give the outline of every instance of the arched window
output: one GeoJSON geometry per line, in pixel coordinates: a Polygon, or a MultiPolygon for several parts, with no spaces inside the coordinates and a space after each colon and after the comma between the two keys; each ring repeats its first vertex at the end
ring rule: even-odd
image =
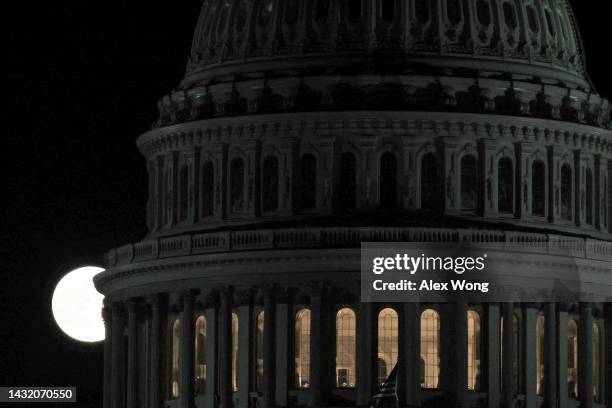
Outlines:
{"type": "Polygon", "coordinates": [[[312,154],[306,154],[302,156],[301,163],[301,209],[308,210],[316,208],[317,194],[317,162],[316,157],[312,154]]]}
{"type": "Polygon", "coordinates": [[[593,331],[592,336],[593,344],[592,342],[593,352],[593,397],[595,402],[599,403],[603,403],[602,392],[602,380],[603,376],[602,365],[602,351],[603,337],[599,325],[595,322],[592,329],[593,331]]]}
{"type": "Polygon", "coordinates": [[[436,155],[432,153],[427,153],[422,157],[421,164],[421,208],[424,209],[432,210],[438,207],[437,199],[438,200],[436,192],[438,191],[438,183],[437,160],[436,155]]]}
{"type": "Polygon", "coordinates": [[[394,19],[395,15],[395,1],[397,0],[383,0],[381,6],[382,8],[381,13],[383,20],[387,23],[392,23],[394,19]]]}
{"type": "Polygon", "coordinates": [[[477,0],[476,7],[477,17],[478,15],[478,21],[482,26],[487,27],[491,24],[491,13],[489,0],[477,0]]]}
{"type": "Polygon", "coordinates": [[[543,314],[538,316],[536,324],[536,395],[542,395],[544,391],[544,358],[545,336],[545,318],[543,314]]]}
{"type": "Polygon", "coordinates": [[[421,387],[429,389],[434,389],[439,387],[440,360],[440,317],[438,312],[432,309],[427,309],[421,313],[421,332],[420,336],[421,340],[421,360],[422,366],[421,371],[422,375],[421,382],[421,387]]]}
{"type": "Polygon", "coordinates": [[[415,0],[414,5],[414,13],[416,20],[421,23],[425,23],[429,22],[430,18],[430,1],[426,0],[415,0]]]}
{"type": "Polygon", "coordinates": [[[172,326],[171,363],[171,394],[172,398],[179,398],[179,376],[180,372],[179,369],[180,347],[180,323],[178,319],[175,319],[172,326]]]}
{"type": "Polygon", "coordinates": [[[397,160],[395,155],[391,153],[385,153],[380,160],[379,184],[380,186],[380,204],[383,209],[394,209],[397,204],[397,160]]]}
{"type": "Polygon", "coordinates": [[[514,211],[514,177],[513,164],[511,158],[500,158],[498,165],[498,211],[501,213],[507,213],[512,214],[514,211]]]}
{"type": "Polygon", "coordinates": [[[202,168],[202,216],[205,217],[212,216],[214,213],[214,167],[212,162],[206,162],[202,168]]]}
{"type": "Polygon", "coordinates": [[[481,365],[481,322],[480,315],[475,310],[469,310],[467,314],[467,318],[468,350],[468,354],[467,358],[468,362],[468,389],[474,391],[480,389],[481,365]]]}
{"type": "Polygon", "coordinates": [[[187,219],[188,215],[189,195],[188,193],[189,185],[188,187],[189,182],[188,165],[183,165],[180,169],[179,175],[180,179],[179,194],[179,220],[184,221],[187,219]]]}
{"type": "Polygon", "coordinates": [[[263,162],[262,179],[262,208],[264,212],[274,211],[278,210],[279,192],[279,168],[278,159],[274,156],[267,156],[263,162]]]}
{"type": "Polygon", "coordinates": [[[505,22],[508,28],[513,29],[517,27],[518,21],[517,23],[517,18],[516,11],[514,5],[510,2],[505,2],[503,5],[504,16],[505,22]]]}
{"type": "Polygon", "coordinates": [[[476,210],[478,197],[478,183],[479,183],[477,175],[477,162],[475,157],[471,155],[467,155],[461,158],[461,209],[464,210],[471,211],[476,210]]]}
{"type": "Polygon", "coordinates": [[[564,164],[561,169],[561,215],[562,219],[567,220],[573,220],[572,209],[572,200],[573,196],[572,187],[572,169],[568,164],[564,164]]]}
{"type": "Polygon", "coordinates": [[[593,187],[593,173],[591,169],[587,169],[586,172],[586,213],[586,224],[593,224],[593,196],[594,192],[593,187]]]}
{"type": "MultiPolygon", "coordinates": [[[[518,318],[515,314],[513,317],[512,340],[514,344],[514,349],[515,351],[513,365],[513,388],[515,391],[520,393],[520,356],[521,349],[520,348],[520,327],[518,318]]],[[[500,361],[503,361],[503,339],[504,333],[503,329],[504,320],[501,316],[500,325],[500,361]]],[[[500,364],[500,382],[502,389],[506,379],[503,378],[503,368],[500,364]]]]}
{"type": "Polygon", "coordinates": [[[206,318],[203,316],[199,316],[196,321],[195,330],[195,389],[196,395],[205,394],[207,361],[206,350],[207,329],[206,322],[206,318]]]}
{"type": "Polygon", "coordinates": [[[348,14],[349,20],[353,21],[354,22],[361,20],[362,16],[362,1],[360,0],[352,0],[347,2],[346,6],[348,9],[348,14]]]}
{"type": "Polygon", "coordinates": [[[237,373],[237,363],[239,348],[239,320],[237,312],[232,312],[231,330],[232,338],[232,392],[238,392],[237,373]]]}
{"type": "Polygon", "coordinates": [[[245,179],[244,170],[244,164],[243,160],[239,158],[236,158],[232,160],[230,167],[230,206],[231,212],[241,212],[244,208],[244,183],[245,179]]]}
{"type": "Polygon", "coordinates": [[[336,321],[336,386],[339,388],[354,388],[356,375],[355,349],[356,345],[356,316],[353,310],[349,308],[343,308],[337,312],[336,321]]]}
{"type": "Polygon", "coordinates": [[[382,384],[389,376],[392,370],[396,365],[398,357],[398,314],[394,309],[388,308],[381,310],[378,316],[378,384],[382,384]]]}
{"type": "Polygon", "coordinates": [[[322,22],[324,22],[328,21],[331,7],[330,0],[317,0],[316,11],[316,17],[317,21],[322,22]]]}
{"type": "Polygon", "coordinates": [[[540,160],[532,162],[532,214],[536,216],[545,217],[546,215],[546,177],[545,164],[540,160]]]}
{"type": "Polygon", "coordinates": [[[294,360],[295,368],[295,377],[294,384],[297,389],[308,389],[310,386],[310,331],[311,311],[308,309],[301,309],[296,313],[295,328],[295,356],[294,360]]]}
{"type": "Polygon", "coordinates": [[[447,15],[448,19],[451,23],[456,24],[460,23],[462,19],[462,8],[459,0],[446,0],[446,7],[447,15]]]}
{"type": "Polygon", "coordinates": [[[342,155],[340,163],[340,204],[342,209],[354,209],[356,206],[356,160],[354,154],[346,152],[342,155]]]}
{"type": "Polygon", "coordinates": [[[265,318],[264,311],[260,311],[257,316],[256,335],[256,346],[255,355],[256,359],[255,363],[256,375],[256,391],[263,392],[263,384],[264,370],[263,366],[264,362],[264,330],[265,318]]]}
{"type": "Polygon", "coordinates": [[[579,359],[578,336],[578,323],[573,319],[568,320],[568,365],[567,370],[568,392],[569,398],[578,399],[578,369],[579,359]]]}

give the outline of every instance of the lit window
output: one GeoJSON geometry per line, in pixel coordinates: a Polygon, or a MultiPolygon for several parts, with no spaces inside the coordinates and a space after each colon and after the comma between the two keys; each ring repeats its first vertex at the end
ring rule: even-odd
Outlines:
{"type": "Polygon", "coordinates": [[[544,358],[545,336],[545,319],[544,315],[540,315],[537,320],[536,325],[536,391],[537,395],[542,395],[544,390],[544,358]]]}
{"type": "Polygon", "coordinates": [[[239,319],[237,313],[233,312],[232,315],[232,352],[232,392],[238,392],[237,375],[237,362],[239,347],[239,319]]]}
{"type": "Polygon", "coordinates": [[[593,397],[595,402],[599,403],[603,403],[602,396],[602,381],[603,375],[601,362],[602,360],[602,349],[603,339],[601,331],[599,325],[595,323],[592,330],[593,339],[593,397]]]}
{"type": "Polygon", "coordinates": [[[579,359],[578,340],[578,326],[576,321],[572,319],[568,321],[568,365],[567,369],[568,393],[569,397],[577,400],[578,396],[578,363],[579,359]]]}
{"type": "Polygon", "coordinates": [[[264,212],[274,211],[278,211],[279,191],[279,170],[278,159],[274,156],[269,156],[263,161],[262,178],[262,208],[264,212]]]}
{"type": "Polygon", "coordinates": [[[421,387],[431,389],[438,388],[439,384],[440,362],[440,317],[438,312],[431,309],[426,309],[421,315],[421,387]]]}
{"type": "Polygon", "coordinates": [[[380,164],[379,184],[380,186],[380,204],[383,209],[394,209],[397,204],[397,161],[396,156],[390,153],[386,153],[381,157],[380,164]]]}
{"type": "Polygon", "coordinates": [[[398,355],[398,314],[394,309],[386,308],[381,311],[378,316],[378,383],[381,384],[386,380],[397,363],[398,355]]]}
{"type": "Polygon", "coordinates": [[[437,191],[438,180],[437,165],[437,158],[433,153],[429,153],[424,155],[421,161],[421,208],[423,209],[432,210],[438,207],[436,190],[437,191]]]}
{"type": "Polygon", "coordinates": [[[296,313],[295,330],[295,387],[301,389],[306,389],[310,387],[310,329],[311,313],[309,309],[301,309],[296,313]]]}
{"type": "Polygon", "coordinates": [[[354,311],[349,308],[344,308],[338,311],[336,318],[336,386],[340,388],[351,388],[355,387],[356,370],[355,359],[356,333],[356,317],[354,311]]]}
{"type": "Polygon", "coordinates": [[[543,217],[546,215],[546,183],[545,166],[542,161],[534,161],[532,165],[532,215],[543,217]]]}
{"type": "Polygon", "coordinates": [[[501,213],[513,213],[514,209],[514,176],[512,159],[507,158],[503,158],[499,160],[498,169],[498,211],[501,213]]]}
{"type": "Polygon", "coordinates": [[[473,211],[477,208],[478,190],[477,163],[476,158],[471,155],[466,155],[461,160],[461,210],[473,211]]]}
{"type": "Polygon", "coordinates": [[[195,340],[195,387],[196,395],[204,394],[206,385],[206,373],[207,363],[206,354],[207,324],[205,316],[199,316],[196,321],[195,332],[196,335],[195,340]]]}
{"type": "Polygon", "coordinates": [[[172,326],[172,333],[171,374],[171,393],[173,398],[178,398],[179,394],[179,370],[180,336],[180,323],[178,319],[175,319],[172,326]]]}
{"type": "Polygon", "coordinates": [[[263,391],[263,383],[264,369],[263,367],[264,363],[263,359],[264,353],[264,328],[265,320],[264,311],[261,311],[257,316],[256,339],[256,351],[255,349],[256,362],[255,366],[256,370],[256,390],[260,392],[263,391]]]}
{"type": "Polygon", "coordinates": [[[572,199],[573,195],[572,188],[572,168],[566,164],[562,166],[561,173],[561,215],[562,219],[567,220],[573,220],[572,209],[572,199]]]}
{"type": "Polygon", "coordinates": [[[467,315],[468,333],[468,389],[473,391],[480,389],[481,363],[481,321],[480,316],[476,311],[470,310],[467,315]]]}

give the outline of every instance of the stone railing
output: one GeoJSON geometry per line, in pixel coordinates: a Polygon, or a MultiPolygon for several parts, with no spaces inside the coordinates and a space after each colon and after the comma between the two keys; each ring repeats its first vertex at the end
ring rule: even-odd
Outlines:
{"type": "Polygon", "coordinates": [[[106,263],[108,268],[153,260],[195,255],[247,251],[302,248],[306,249],[327,248],[359,248],[362,242],[409,242],[454,243],[503,244],[508,252],[518,251],[530,253],[553,254],[557,256],[612,261],[612,242],[606,241],[549,234],[507,231],[493,231],[461,229],[411,228],[373,228],[307,228],[217,232],[213,233],[196,233],[170,237],[162,237],[128,245],[109,251],[106,255],[106,263]]]}

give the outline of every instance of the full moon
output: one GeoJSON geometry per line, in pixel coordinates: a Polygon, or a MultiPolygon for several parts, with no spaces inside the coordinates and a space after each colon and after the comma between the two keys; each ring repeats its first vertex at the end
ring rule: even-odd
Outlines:
{"type": "Polygon", "coordinates": [[[105,270],[98,267],[87,266],[68,272],[59,282],[54,291],[52,299],[52,311],[56,323],[65,334],[78,341],[91,343],[103,341],[105,337],[104,325],[101,314],[104,296],[97,291],[93,282],[93,276],[105,270]]]}

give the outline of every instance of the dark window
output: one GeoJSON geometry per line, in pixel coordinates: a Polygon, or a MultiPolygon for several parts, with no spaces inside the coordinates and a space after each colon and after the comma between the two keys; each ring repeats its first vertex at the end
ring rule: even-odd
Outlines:
{"type": "Polygon", "coordinates": [[[310,154],[306,154],[302,156],[301,165],[301,209],[312,209],[316,208],[317,186],[317,161],[314,155],[310,154]]]}
{"type": "Polygon", "coordinates": [[[477,208],[478,192],[477,161],[475,157],[471,155],[466,155],[461,160],[461,210],[474,210],[477,208]]]}
{"type": "Polygon", "coordinates": [[[341,158],[340,169],[340,204],[343,209],[354,209],[356,206],[356,160],[354,155],[350,153],[344,153],[341,158]]]}
{"type": "Polygon", "coordinates": [[[532,31],[537,33],[539,30],[539,26],[538,19],[536,13],[536,12],[533,6],[529,5],[528,7],[527,5],[527,16],[528,18],[529,26],[532,31]]]}
{"type": "Polygon", "coordinates": [[[446,3],[447,11],[447,15],[450,22],[454,24],[458,24],[461,20],[462,19],[461,10],[460,0],[447,0],[446,3]]]}
{"type": "Polygon", "coordinates": [[[243,210],[244,206],[244,164],[242,159],[236,158],[231,162],[230,169],[230,208],[232,212],[238,212],[243,210]]]}
{"type": "Polygon", "coordinates": [[[237,32],[241,32],[245,26],[246,24],[248,11],[247,10],[247,9],[245,2],[241,3],[237,10],[235,18],[235,29],[237,32]]]}
{"type": "Polygon", "coordinates": [[[287,1],[285,7],[285,22],[289,25],[295,24],[297,21],[299,17],[299,2],[297,1],[287,1]]]}
{"type": "Polygon", "coordinates": [[[187,218],[188,214],[189,196],[188,192],[189,186],[189,180],[188,167],[187,165],[183,165],[180,170],[179,177],[180,175],[179,200],[179,208],[180,210],[179,219],[184,222],[187,218]]]}
{"type": "Polygon", "coordinates": [[[478,20],[480,24],[486,27],[491,24],[491,16],[490,5],[489,0],[478,0],[476,5],[478,20]]]}
{"type": "Polygon", "coordinates": [[[424,209],[432,210],[438,207],[438,198],[436,193],[438,189],[438,181],[437,160],[436,155],[432,153],[424,155],[421,162],[421,208],[424,209]]]}
{"type": "Polygon", "coordinates": [[[361,20],[362,16],[362,1],[360,0],[347,0],[348,14],[350,20],[353,21],[357,21],[361,20]]]}
{"type": "Polygon", "coordinates": [[[259,15],[259,24],[261,28],[266,28],[270,22],[274,11],[274,4],[273,0],[262,0],[260,4],[259,15]]]}
{"type": "Polygon", "coordinates": [[[548,31],[550,35],[554,36],[556,35],[556,31],[553,17],[551,11],[547,9],[545,13],[548,31]]]}
{"type": "Polygon", "coordinates": [[[572,187],[572,168],[566,164],[561,167],[561,215],[562,219],[567,220],[573,220],[572,211],[572,200],[573,196],[572,187]]]}
{"type": "Polygon", "coordinates": [[[226,27],[227,17],[228,15],[229,3],[228,3],[224,5],[220,9],[217,21],[217,34],[222,34],[226,27]]]}
{"type": "Polygon", "coordinates": [[[503,6],[504,16],[506,24],[509,28],[515,29],[517,26],[517,17],[515,8],[513,4],[509,2],[505,2],[503,6]]]}
{"type": "Polygon", "coordinates": [[[264,161],[262,175],[262,191],[263,211],[265,212],[278,210],[279,192],[279,170],[278,159],[274,156],[268,156],[264,161]]]}
{"type": "Polygon", "coordinates": [[[383,20],[387,23],[392,23],[394,19],[395,13],[395,1],[397,0],[383,0],[382,3],[382,16],[383,20]]]}
{"type": "Polygon", "coordinates": [[[513,213],[514,209],[514,176],[512,159],[507,158],[503,158],[499,160],[498,169],[498,211],[502,213],[513,213]]]}
{"type": "Polygon", "coordinates": [[[212,162],[207,162],[202,169],[202,216],[205,217],[213,215],[214,211],[214,168],[212,162]]]}
{"type": "Polygon", "coordinates": [[[330,7],[330,0],[318,0],[316,6],[316,19],[319,21],[324,22],[328,20],[329,19],[330,7]]]}
{"type": "Polygon", "coordinates": [[[545,166],[542,161],[534,161],[532,165],[532,215],[543,217],[546,215],[546,177],[545,166]]]}
{"type": "Polygon", "coordinates": [[[587,224],[593,224],[593,174],[591,169],[587,169],[586,174],[586,220],[587,224]]]}
{"type": "Polygon", "coordinates": [[[415,16],[418,21],[422,23],[427,23],[430,19],[430,11],[429,6],[430,0],[415,0],[414,5],[415,16]]]}
{"type": "Polygon", "coordinates": [[[380,204],[383,209],[393,209],[397,204],[397,161],[396,156],[390,153],[386,153],[381,157],[380,164],[380,178],[379,182],[380,186],[380,204]]]}

